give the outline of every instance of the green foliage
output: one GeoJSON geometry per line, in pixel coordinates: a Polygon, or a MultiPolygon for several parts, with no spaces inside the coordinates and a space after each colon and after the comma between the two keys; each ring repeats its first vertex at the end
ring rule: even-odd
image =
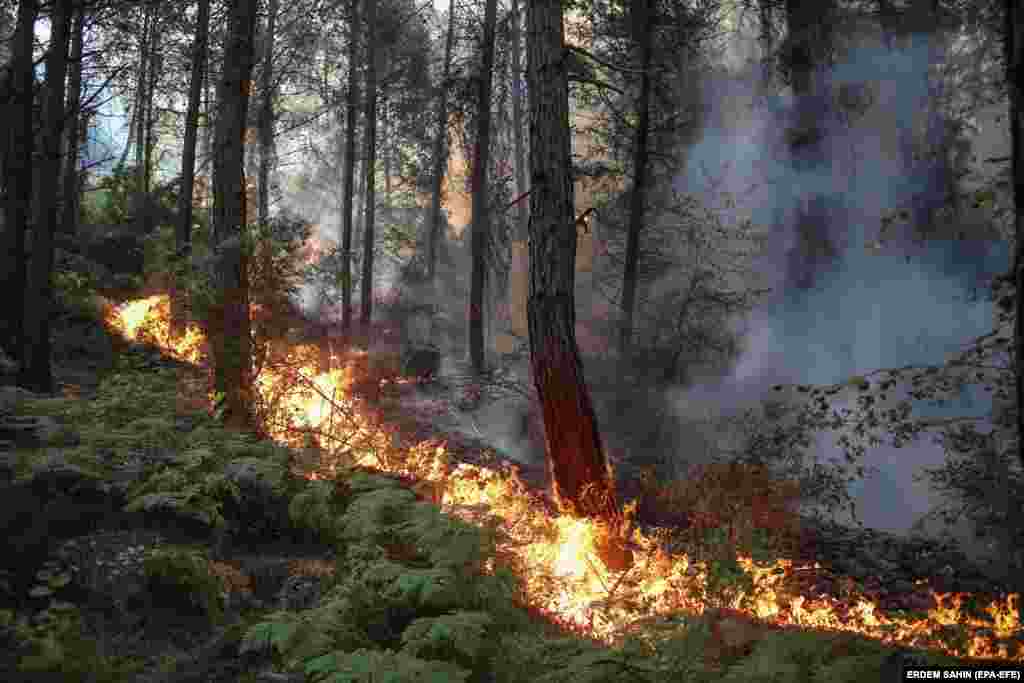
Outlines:
{"type": "Polygon", "coordinates": [[[52,284],[57,302],[60,307],[67,310],[80,313],[91,318],[102,319],[102,313],[95,304],[96,290],[96,283],[93,277],[86,273],[68,270],[61,270],[55,269],[52,274],[52,284]]]}
{"type": "Polygon", "coordinates": [[[79,609],[69,603],[52,601],[46,609],[30,618],[9,616],[0,623],[0,631],[7,631],[19,656],[18,671],[29,676],[47,675],[60,676],[60,680],[88,680],[100,683],[116,683],[129,680],[143,668],[143,663],[135,658],[102,653],[100,644],[84,624],[79,609]]]}
{"type": "Polygon", "coordinates": [[[338,526],[345,504],[336,498],[333,482],[320,480],[308,483],[304,489],[293,496],[289,506],[289,517],[293,524],[311,530],[321,537],[335,541],[341,540],[338,526]]]}
{"type": "Polygon", "coordinates": [[[108,225],[127,223],[129,216],[129,202],[132,195],[137,190],[137,178],[134,168],[117,166],[107,175],[100,177],[97,183],[97,191],[92,194],[91,201],[86,201],[82,203],[83,222],[90,224],[108,225]]]}
{"type": "Polygon", "coordinates": [[[239,654],[244,655],[251,652],[256,653],[268,653],[281,654],[285,652],[299,630],[299,624],[293,621],[289,621],[289,613],[283,612],[273,615],[281,621],[265,621],[254,624],[245,634],[239,646],[239,654]]]}
{"type": "Polygon", "coordinates": [[[452,664],[421,660],[404,654],[362,649],[349,653],[333,652],[308,662],[304,669],[309,681],[328,683],[460,683],[467,680],[470,673],[452,664]]]}
{"type": "Polygon", "coordinates": [[[144,560],[143,567],[149,589],[158,597],[164,597],[170,602],[179,603],[183,599],[193,607],[215,620],[219,620],[222,613],[222,596],[223,586],[219,578],[210,572],[208,560],[197,551],[181,549],[157,550],[144,560]]]}
{"type": "Polygon", "coordinates": [[[144,360],[129,354],[121,354],[114,372],[107,375],[99,385],[96,398],[89,402],[82,402],[72,410],[73,415],[84,420],[90,419],[109,428],[121,428],[136,420],[156,415],[174,415],[176,407],[177,376],[174,370],[166,368],[153,369],[147,366],[144,360]]]}
{"type": "Polygon", "coordinates": [[[241,501],[241,493],[237,485],[223,474],[224,456],[205,448],[194,448],[178,453],[172,461],[132,488],[129,494],[129,502],[125,509],[129,512],[163,508],[170,508],[189,513],[206,524],[221,529],[226,523],[222,513],[225,500],[241,501]]]}
{"type": "Polygon", "coordinates": [[[401,637],[403,644],[402,652],[417,658],[431,660],[452,661],[467,669],[476,669],[492,650],[493,646],[487,636],[494,619],[485,612],[460,611],[452,614],[416,619],[406,628],[401,637]]]}

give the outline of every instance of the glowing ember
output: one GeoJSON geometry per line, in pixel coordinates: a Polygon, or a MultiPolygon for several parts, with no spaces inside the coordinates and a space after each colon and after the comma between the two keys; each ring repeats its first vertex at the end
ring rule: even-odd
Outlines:
{"type": "MultiPolygon", "coordinates": [[[[365,354],[352,354],[357,362],[325,373],[317,372],[318,349],[298,344],[277,356],[261,370],[256,382],[264,428],[278,441],[298,448],[316,447],[321,456],[309,478],[330,478],[354,463],[419,478],[448,513],[479,522],[496,517],[499,521],[499,556],[521,574],[529,601],[568,626],[587,631],[593,637],[612,643],[627,628],[656,616],[683,611],[698,614],[713,606],[736,610],[773,624],[856,632],[885,642],[936,649],[958,656],[1024,661],[1024,648],[1011,651],[998,640],[1011,638],[1020,631],[1019,595],[1012,594],[986,608],[989,619],[972,616],[961,609],[970,595],[933,593],[938,607],[921,617],[885,615],[863,594],[844,599],[793,594],[795,572],[815,567],[796,567],[787,559],[763,567],[742,556],[738,561],[754,587],[747,593],[718,596],[708,594],[708,566],[664,553],[659,537],[647,537],[635,528],[628,539],[635,549],[633,565],[623,571],[611,571],[598,559],[597,546],[603,530],[592,522],[549,514],[514,473],[466,464],[447,466],[445,446],[427,441],[405,449],[398,446],[393,434],[370,419],[368,408],[350,398],[356,366],[365,366],[365,354]],[[962,648],[941,640],[944,627],[956,624],[971,634],[962,648]]],[[[127,337],[148,336],[182,360],[201,362],[202,333],[191,326],[180,341],[169,340],[167,296],[157,296],[123,305],[109,321],[127,337]]]]}

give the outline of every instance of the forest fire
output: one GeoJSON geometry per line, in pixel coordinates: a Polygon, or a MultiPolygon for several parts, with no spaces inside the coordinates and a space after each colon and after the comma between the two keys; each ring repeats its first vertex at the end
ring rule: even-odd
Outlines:
{"type": "MultiPolygon", "coordinates": [[[[527,603],[582,634],[611,643],[632,626],[669,614],[701,615],[715,608],[733,611],[768,628],[796,627],[851,632],[889,643],[939,650],[962,657],[1024,661],[1024,647],[1020,645],[1019,594],[1010,594],[979,611],[968,607],[971,595],[932,592],[936,607],[922,614],[884,614],[868,596],[854,592],[842,599],[824,595],[808,595],[798,586],[798,573],[817,569],[782,559],[763,567],[744,556],[737,561],[748,578],[743,589],[716,591],[709,588],[710,567],[681,555],[668,555],[661,536],[632,529],[629,541],[634,551],[632,565],[614,572],[598,559],[603,529],[589,521],[556,515],[539,502],[514,471],[467,464],[448,465],[444,444],[424,442],[403,450],[391,429],[372,419],[367,408],[350,398],[356,364],[319,373],[315,348],[297,345],[282,356],[286,362],[265,367],[258,378],[259,399],[267,405],[265,429],[272,437],[295,447],[319,445],[319,461],[306,476],[329,479],[341,468],[359,464],[418,479],[420,488],[452,514],[479,523],[493,523],[497,528],[499,556],[523,579],[527,603]]],[[[169,341],[166,296],[156,296],[123,305],[108,320],[127,337],[145,334],[181,360],[201,362],[202,332],[190,327],[178,343],[169,341]]]]}

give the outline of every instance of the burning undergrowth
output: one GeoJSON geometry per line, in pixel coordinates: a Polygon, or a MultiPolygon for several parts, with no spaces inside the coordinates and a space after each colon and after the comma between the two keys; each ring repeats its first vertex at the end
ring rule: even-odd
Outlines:
{"type": "MultiPolygon", "coordinates": [[[[488,574],[509,567],[521,582],[520,603],[566,628],[604,643],[622,643],[625,636],[641,633],[651,642],[661,626],[675,629],[700,622],[712,641],[704,650],[733,654],[763,639],[787,640],[792,629],[825,630],[972,658],[1022,661],[1018,595],[1008,595],[981,607],[968,608],[973,596],[935,593],[932,609],[918,614],[882,613],[868,596],[852,591],[841,597],[807,593],[803,575],[816,569],[783,559],[797,533],[786,504],[795,492],[765,478],[764,473],[745,467],[707,468],[690,485],[644,482],[645,495],[668,507],[684,507],[694,522],[681,534],[672,529],[640,529],[628,521],[635,507],[628,505],[625,523],[616,530],[558,514],[547,499],[522,481],[514,467],[453,462],[442,441],[425,441],[408,446],[374,409],[372,401],[354,397],[372,384],[376,401],[404,381],[391,363],[376,363],[371,352],[324,359],[322,347],[291,343],[267,353],[258,377],[260,420],[270,436],[302,453],[301,466],[307,479],[342,482],[353,471],[370,468],[403,477],[422,498],[436,504],[448,515],[493,530],[496,552],[481,569],[488,574]],[[626,556],[610,562],[606,549],[609,534],[621,534],[626,556]]],[[[177,343],[168,337],[166,297],[154,297],[119,308],[114,324],[128,336],[146,336],[186,361],[205,363],[201,330],[189,328],[177,343]]],[[[212,398],[193,385],[193,401],[212,398]]]]}

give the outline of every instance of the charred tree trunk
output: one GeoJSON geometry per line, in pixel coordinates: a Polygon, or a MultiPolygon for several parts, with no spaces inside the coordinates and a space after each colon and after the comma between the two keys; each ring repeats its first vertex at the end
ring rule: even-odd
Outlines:
{"type": "Polygon", "coordinates": [[[454,37],[455,0],[449,0],[449,20],[445,48],[445,54],[442,80],[438,93],[437,131],[435,135],[433,153],[433,185],[431,211],[427,231],[427,252],[426,275],[429,281],[433,284],[435,280],[438,251],[438,243],[441,238],[441,207],[443,191],[443,183],[447,161],[448,115],[447,99],[454,37]]]}
{"type": "Polygon", "coordinates": [[[342,270],[341,274],[342,286],[342,334],[346,343],[351,332],[352,276],[353,199],[354,175],[356,167],[355,152],[355,144],[358,107],[359,103],[357,62],[359,54],[358,44],[359,26],[359,0],[350,0],[350,31],[348,51],[349,70],[347,99],[345,117],[345,137],[342,176],[341,238],[342,270]]]}
{"type": "Polygon", "coordinates": [[[564,511],[575,516],[587,516],[611,521],[619,515],[611,471],[604,453],[575,338],[574,283],[577,235],[574,217],[574,197],[570,163],[568,87],[560,0],[532,0],[528,5],[528,93],[531,116],[530,151],[531,181],[529,237],[530,241],[530,273],[528,314],[531,367],[542,408],[547,461],[556,499],[564,511]]]}
{"type": "Polygon", "coordinates": [[[184,332],[188,309],[187,290],[178,280],[180,276],[187,276],[190,262],[196,156],[199,111],[208,47],[210,0],[199,0],[195,40],[193,48],[181,173],[181,188],[178,200],[178,223],[176,231],[176,266],[170,280],[170,297],[171,302],[170,333],[176,340],[184,332]]]}
{"type": "Polygon", "coordinates": [[[363,238],[363,254],[361,290],[361,304],[360,321],[364,334],[368,333],[372,315],[375,214],[375,187],[377,83],[377,51],[374,41],[376,18],[376,0],[366,0],[367,65],[366,86],[366,142],[365,165],[365,208],[363,238]]]}
{"type": "Polygon", "coordinates": [[[487,0],[485,10],[482,63],[478,79],[478,120],[473,167],[473,188],[471,250],[471,284],[468,315],[468,339],[471,364],[474,372],[480,375],[485,369],[483,310],[485,281],[487,272],[486,256],[489,227],[488,194],[488,176],[490,152],[491,101],[494,55],[494,39],[496,15],[496,0],[487,0]]]}
{"type": "Polygon", "coordinates": [[[214,317],[215,388],[224,395],[226,424],[241,431],[255,428],[251,340],[247,262],[248,252],[245,219],[244,138],[253,65],[256,16],[251,3],[244,0],[232,0],[229,6],[229,20],[223,70],[218,96],[219,112],[216,129],[214,181],[214,234],[218,252],[217,270],[219,299],[214,317]]]}
{"type": "Polygon", "coordinates": [[[640,93],[637,101],[638,125],[635,134],[633,168],[634,174],[630,208],[630,222],[627,238],[623,282],[623,293],[620,312],[621,322],[619,345],[620,356],[625,359],[629,353],[633,331],[639,257],[639,240],[644,220],[648,157],[648,135],[650,112],[649,104],[651,85],[650,69],[652,56],[652,35],[649,0],[633,0],[635,39],[640,51],[641,76],[640,93]]]}
{"type": "Polygon", "coordinates": [[[23,358],[24,321],[27,266],[25,251],[25,233],[32,217],[33,189],[33,58],[34,28],[38,12],[37,0],[19,0],[18,24],[13,43],[10,77],[11,94],[4,107],[8,130],[8,144],[4,161],[4,176],[6,195],[3,236],[3,253],[0,257],[0,279],[9,298],[2,309],[2,325],[0,343],[16,361],[23,358]]]}
{"type": "MultiPolygon", "coordinates": [[[[58,225],[58,198],[54,192],[36,192],[37,212],[34,221],[30,269],[25,302],[25,330],[22,361],[18,381],[19,385],[39,393],[51,393],[54,389],[51,361],[51,347],[49,319],[52,305],[52,289],[51,282],[54,254],[54,235],[58,225]]],[[[64,102],[68,39],[73,4],[72,0],[57,0],[52,4],[50,45],[46,61],[45,96],[43,114],[43,152],[40,167],[42,178],[59,178],[61,167],[61,147],[64,118],[64,102]]]]}

